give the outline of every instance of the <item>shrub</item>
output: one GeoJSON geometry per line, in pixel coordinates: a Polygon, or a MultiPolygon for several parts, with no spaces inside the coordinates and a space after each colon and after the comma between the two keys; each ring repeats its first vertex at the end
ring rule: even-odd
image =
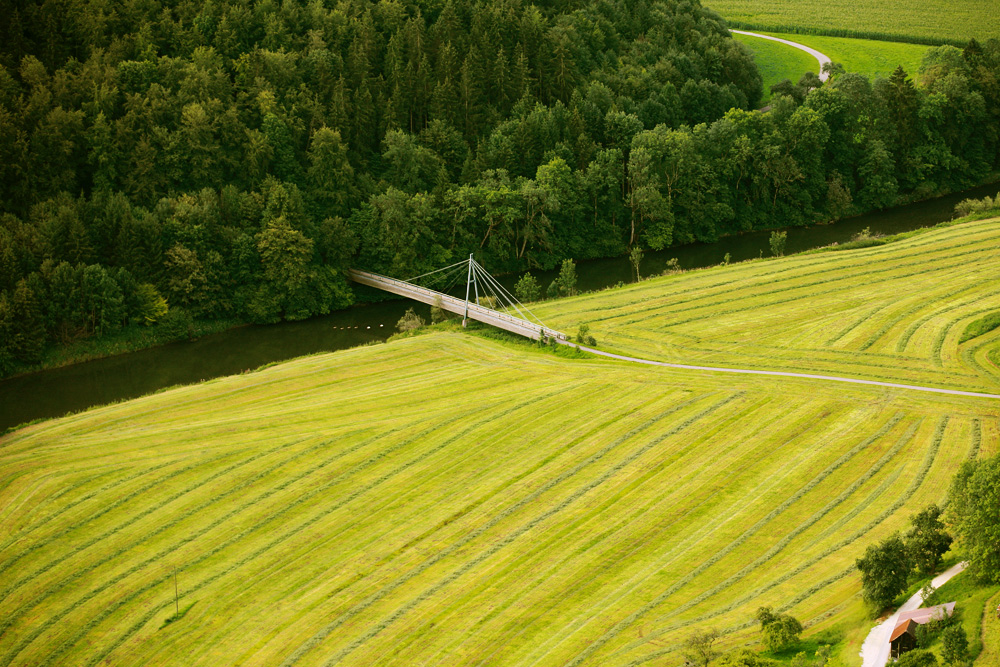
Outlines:
{"type": "Polygon", "coordinates": [[[194,320],[192,314],[186,308],[171,308],[160,320],[160,325],[165,333],[172,339],[186,339],[191,340],[194,336],[194,320]]]}
{"type": "Polygon", "coordinates": [[[968,639],[964,629],[960,624],[955,623],[946,628],[942,635],[942,657],[945,663],[953,665],[965,662],[969,658],[968,643],[968,639]]]}
{"type": "Polygon", "coordinates": [[[787,232],[783,231],[773,231],[770,236],[769,242],[772,254],[775,256],[781,256],[784,254],[787,238],[787,232]]]}
{"type": "Polygon", "coordinates": [[[413,331],[425,326],[426,322],[423,318],[416,314],[413,308],[409,308],[397,323],[396,327],[399,332],[403,333],[413,331]]]}
{"type": "Polygon", "coordinates": [[[913,650],[902,655],[896,662],[895,667],[937,667],[939,664],[936,657],[933,653],[925,650],[913,650]]]}
{"type": "Polygon", "coordinates": [[[960,202],[956,206],[954,210],[957,217],[964,217],[974,214],[987,213],[991,213],[995,210],[1000,209],[1000,192],[995,198],[987,196],[982,199],[967,199],[960,202]]]}
{"type": "Polygon", "coordinates": [[[718,667],[769,667],[776,666],[778,663],[774,660],[764,657],[757,653],[749,649],[742,649],[725,654],[718,662],[718,667]]]}
{"type": "Polygon", "coordinates": [[[571,259],[565,259],[562,264],[559,275],[557,279],[559,294],[563,296],[574,296],[576,293],[577,277],[575,269],[575,262],[571,259]]]}
{"type": "Polygon", "coordinates": [[[777,651],[797,642],[803,629],[801,623],[791,615],[774,613],[771,607],[760,607],[757,612],[755,618],[760,623],[763,644],[771,651],[777,651]]]}
{"type": "Polygon", "coordinates": [[[522,302],[529,302],[536,301],[539,297],[541,292],[539,282],[529,273],[524,274],[515,286],[515,296],[522,302]]]}

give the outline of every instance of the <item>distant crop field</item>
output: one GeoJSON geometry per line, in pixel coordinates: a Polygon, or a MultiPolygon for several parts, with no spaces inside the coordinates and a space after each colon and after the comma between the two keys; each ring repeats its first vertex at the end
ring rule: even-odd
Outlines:
{"type": "Polygon", "coordinates": [[[958,389],[998,391],[1000,372],[989,356],[1000,341],[1000,328],[960,343],[968,324],[1000,309],[1000,284],[995,267],[1000,263],[1000,222],[995,218],[930,229],[894,243],[862,249],[798,255],[778,260],[756,261],[657,278],[623,288],[539,304],[532,309],[549,325],[572,332],[579,323],[588,323],[592,334],[607,348],[635,356],[682,363],[711,364],[760,369],[812,372],[958,389]]]}
{"type": "Polygon", "coordinates": [[[928,44],[936,40],[968,41],[971,37],[981,40],[1000,36],[1000,13],[994,0],[901,0],[890,2],[871,0],[710,0],[704,4],[738,26],[777,32],[816,32],[838,36],[883,39],[925,40],[928,44]]]}
{"type": "Polygon", "coordinates": [[[904,526],[913,508],[943,500],[951,474],[964,459],[998,446],[997,407],[990,402],[794,380],[695,374],[600,360],[574,360],[454,333],[440,333],[300,360],[256,372],[178,389],[23,429],[0,440],[0,664],[7,665],[592,665],[659,664],[696,628],[718,627],[728,648],[756,639],[751,613],[763,603],[790,611],[815,631],[861,613],[853,561],[868,543],[904,526]]]}

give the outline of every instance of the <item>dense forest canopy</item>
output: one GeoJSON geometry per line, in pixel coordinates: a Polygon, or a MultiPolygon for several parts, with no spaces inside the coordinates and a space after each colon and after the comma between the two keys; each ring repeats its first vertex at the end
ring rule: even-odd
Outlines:
{"type": "Polygon", "coordinates": [[[333,0],[301,2],[46,0],[42,2],[1,2],[0,49],[0,372],[37,361],[44,347],[171,315],[265,321],[305,318],[352,303],[343,270],[352,265],[406,278],[472,252],[494,271],[553,266],[564,257],[610,256],[637,245],[656,249],[750,229],[803,224],[974,184],[997,168],[1000,118],[1000,42],[934,49],[914,85],[905,72],[878,82],[844,73],[822,88],[814,77],[783,87],[770,113],[755,112],[762,81],[750,57],[714,13],[689,0],[583,0],[536,3],[513,0],[420,2],[333,0]]]}

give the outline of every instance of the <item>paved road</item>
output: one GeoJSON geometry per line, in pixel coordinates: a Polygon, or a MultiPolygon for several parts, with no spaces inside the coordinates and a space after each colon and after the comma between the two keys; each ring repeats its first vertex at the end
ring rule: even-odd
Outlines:
{"type": "Polygon", "coordinates": [[[822,70],[824,64],[831,62],[830,58],[824,54],[816,50],[802,44],[787,40],[757,33],[731,29],[730,32],[764,39],[778,42],[798,49],[808,53],[817,59],[819,63],[819,77],[821,81],[826,81],[830,75],[822,70]]]}
{"type": "Polygon", "coordinates": [[[981,398],[1000,399],[1000,394],[994,394],[937,388],[895,383],[804,373],[728,368],[680,364],[656,361],[620,355],[591,348],[560,340],[561,344],[575,346],[584,351],[597,355],[620,360],[649,365],[689,370],[784,377],[802,378],[904,389],[934,393],[981,398]]]}
{"type": "MultiPolygon", "coordinates": [[[[920,608],[923,602],[919,591],[908,600],[888,619],[871,630],[863,644],[860,654],[863,661],[863,667],[884,667],[888,661],[890,648],[889,639],[900,614],[920,608]]],[[[932,580],[931,585],[935,590],[967,567],[968,562],[962,562],[950,568],[932,580]]]]}

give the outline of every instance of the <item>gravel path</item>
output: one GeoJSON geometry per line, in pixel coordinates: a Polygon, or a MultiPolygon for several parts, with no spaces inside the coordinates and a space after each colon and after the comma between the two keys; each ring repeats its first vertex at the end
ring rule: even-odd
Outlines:
{"type": "MultiPolygon", "coordinates": [[[[863,663],[863,667],[884,667],[888,661],[890,648],[889,639],[900,614],[920,608],[923,602],[919,590],[884,622],[873,628],[865,640],[860,653],[863,663]]],[[[931,582],[931,586],[937,589],[967,567],[967,561],[955,565],[936,577],[931,582]]]]}
{"type": "Polygon", "coordinates": [[[895,388],[942,394],[983,398],[1000,399],[1000,394],[994,394],[957,390],[953,390],[896,383],[803,373],[700,366],[662,362],[626,356],[577,345],[571,342],[559,340],[561,344],[573,346],[589,353],[619,360],[648,365],[689,370],[784,377],[802,378],[895,388]]]}
{"type": "Polygon", "coordinates": [[[787,40],[762,34],[731,29],[730,32],[764,39],[778,42],[798,49],[807,52],[818,60],[819,64],[819,77],[821,81],[826,81],[830,75],[822,70],[823,65],[832,61],[830,58],[824,54],[816,50],[802,44],[787,40]]]}

